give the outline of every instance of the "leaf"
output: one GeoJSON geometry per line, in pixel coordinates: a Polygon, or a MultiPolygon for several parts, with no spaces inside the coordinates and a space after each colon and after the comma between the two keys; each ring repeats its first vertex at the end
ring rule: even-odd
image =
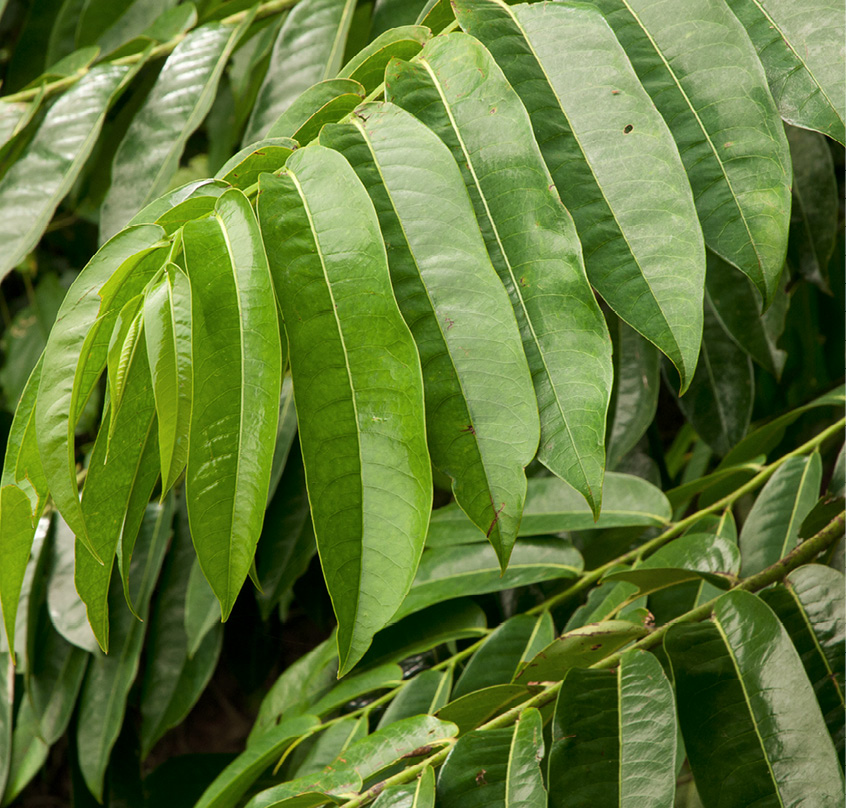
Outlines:
{"type": "Polygon", "coordinates": [[[76,32],[77,47],[99,43],[106,52],[141,34],[147,27],[149,20],[156,18],[170,6],[175,5],[175,0],[132,0],[123,4],[114,4],[106,0],[87,0],[78,21],[76,32]]]}
{"type": "MultiPolygon", "coordinates": [[[[91,662],[80,694],[76,741],[80,768],[87,787],[98,800],[102,800],[105,774],[111,753],[124,721],[129,691],[137,674],[143,644],[146,625],[126,610],[114,608],[123,598],[120,587],[113,584],[110,595],[111,606],[114,611],[112,622],[112,652],[109,656],[97,653],[91,662]]],[[[134,597],[141,618],[146,619],[151,599],[171,534],[172,499],[167,499],[164,505],[150,505],[146,513],[133,560],[133,571],[137,575],[134,597]]]]}
{"type": "Polygon", "coordinates": [[[521,102],[486,49],[475,39],[459,33],[433,39],[423,50],[416,64],[393,62],[386,75],[386,97],[416,115],[446,142],[463,173],[491,259],[509,295],[520,330],[538,401],[541,429],[539,460],[584,495],[597,516],[600,510],[604,463],[604,425],[610,393],[612,374],[609,333],[584,271],[575,226],[560,201],[532,133],[530,120],[521,102]]]}
{"type": "Polygon", "coordinates": [[[357,177],[339,154],[318,146],[293,154],[281,179],[263,176],[260,186],[259,216],[288,337],[300,437],[318,552],[339,625],[340,676],[349,671],[366,651],[375,633],[386,625],[410,588],[422,551],[430,512],[431,481],[424,426],[423,385],[413,341],[391,294],[386,257],[372,205],[357,177]],[[342,208],[337,203],[338,193],[345,200],[342,208]],[[348,504],[339,511],[339,498],[348,504]]]}
{"type": "Polygon", "coordinates": [[[99,136],[107,111],[144,62],[140,60],[132,66],[107,63],[94,67],[60,97],[52,106],[21,156],[0,180],[0,240],[4,245],[0,266],[0,280],[35,247],[56,209],[79,175],[99,136]]]}
{"type": "Polygon", "coordinates": [[[288,157],[297,146],[296,142],[286,137],[270,137],[243,148],[225,163],[218,171],[216,176],[235,187],[246,191],[258,182],[259,175],[264,172],[273,172],[283,167],[288,157]]]}
{"type": "MultiPolygon", "coordinates": [[[[597,623],[613,619],[627,620],[638,625],[644,625],[643,613],[647,604],[645,598],[631,598],[637,595],[638,587],[630,583],[609,581],[590,590],[585,603],[574,611],[564,627],[565,633],[592,623],[597,623]]],[[[624,567],[615,567],[608,572],[614,572],[624,567]]]]}
{"type": "Polygon", "coordinates": [[[725,594],[715,606],[715,622],[672,626],[664,644],[672,665],[680,724],[689,761],[704,805],[721,804],[729,808],[759,804],[800,805],[810,792],[820,805],[837,805],[843,799],[843,776],[836,753],[798,655],[777,618],[763,602],[748,592],[736,591],[725,594]]]}
{"type": "Polygon", "coordinates": [[[706,292],[707,298],[706,308],[735,343],[756,362],[778,380],[784,367],[787,353],[777,347],[777,341],[783,331],[789,298],[784,290],[779,291],[769,309],[762,315],[759,299],[751,284],[742,280],[733,268],[712,252],[707,252],[706,292]]]}
{"type": "Polygon", "coordinates": [[[200,125],[211,107],[220,77],[231,54],[250,21],[249,15],[238,27],[209,23],[189,32],[168,57],[150,93],[133,119],[114,156],[109,190],[101,206],[100,219],[100,237],[103,242],[123,227],[139,211],[166,190],[177,168],[188,138],[200,125]]]}
{"type": "Polygon", "coordinates": [[[6,637],[8,641],[9,654],[14,661],[15,626],[17,615],[18,603],[35,531],[32,520],[30,499],[24,491],[16,485],[7,485],[0,488],[0,556],[3,560],[0,570],[0,600],[6,637]]]}
{"type": "Polygon", "coordinates": [[[828,265],[834,250],[838,227],[836,216],[837,202],[836,174],[830,149],[826,140],[818,134],[794,127],[786,127],[793,165],[793,204],[791,209],[790,240],[788,247],[788,259],[805,279],[815,284],[825,292],[829,292],[828,265]]]}
{"type": "Polygon", "coordinates": [[[203,572],[221,604],[222,617],[226,621],[251,566],[260,532],[267,498],[281,384],[281,357],[275,300],[261,236],[247,198],[234,188],[219,198],[212,217],[188,223],[183,236],[186,266],[191,284],[193,395],[189,439],[189,459],[186,477],[186,494],[192,537],[203,572]]]}
{"type": "Polygon", "coordinates": [[[189,659],[194,656],[208,634],[220,621],[216,598],[208,583],[203,575],[199,564],[195,558],[188,577],[188,585],[185,594],[184,621],[187,638],[187,651],[189,659]]]}
{"type": "Polygon", "coordinates": [[[452,672],[449,668],[443,671],[429,669],[421,672],[405,683],[399,693],[389,704],[379,721],[377,728],[385,727],[395,722],[417,715],[434,714],[449,701],[452,682],[452,672]]]}
{"type": "Polygon", "coordinates": [[[568,541],[550,538],[521,541],[516,545],[507,570],[502,572],[493,548],[485,543],[428,549],[424,553],[410,592],[394,616],[396,620],[446,599],[500,591],[543,581],[574,577],[581,573],[583,565],[581,557],[568,541]]]}
{"type": "Polygon", "coordinates": [[[269,135],[268,131],[274,122],[302,92],[317,82],[334,77],[341,66],[347,37],[355,5],[354,0],[302,0],[288,14],[274,44],[267,72],[261,86],[243,138],[245,144],[269,135]]]}
{"type": "Polygon", "coordinates": [[[286,767],[287,769],[285,780],[317,773],[341,755],[348,747],[368,734],[368,722],[366,716],[357,716],[344,719],[305,739],[292,753],[286,767]]]}
{"type": "Polygon", "coordinates": [[[718,454],[724,455],[742,439],[750,423],[754,396],[754,375],[750,359],[735,343],[724,330],[710,305],[706,304],[702,345],[699,364],[686,394],[678,399],[679,408],[703,440],[718,454]]]}
{"type": "Polygon", "coordinates": [[[504,570],[516,537],[526,491],[525,467],[535,454],[539,432],[537,405],[516,322],[506,293],[489,260],[459,171],[446,146],[417,119],[392,104],[361,106],[350,124],[324,128],[319,141],[340,150],[352,164],[373,199],[387,246],[393,289],[406,322],[410,323],[424,372],[428,444],[434,466],[451,478],[456,501],[493,545],[504,570]],[[497,380],[510,379],[506,387],[497,380]]]}
{"type": "Polygon", "coordinates": [[[4,793],[9,776],[12,760],[14,697],[14,663],[13,656],[8,652],[0,650],[0,797],[4,793]]]}
{"type": "MultiPolygon", "coordinates": [[[[608,427],[606,439],[607,467],[612,470],[637,444],[654,418],[657,408],[660,379],[660,356],[655,347],[622,320],[612,315],[610,329],[614,347],[613,388],[609,406],[608,427]]],[[[606,507],[608,494],[606,488],[605,502],[606,507]]],[[[605,507],[600,515],[605,517],[605,507]]]]}
{"type": "Polygon", "coordinates": [[[666,354],[679,371],[684,391],[693,375],[700,343],[701,304],[705,265],[702,237],[690,189],[672,135],[633,71],[626,56],[602,17],[592,9],[555,4],[508,6],[496,0],[462,0],[456,4],[458,21],[466,32],[478,37],[489,49],[528,109],[535,133],[564,204],[572,214],[583,246],[588,279],[616,313],[666,354]]]}
{"type": "Polygon", "coordinates": [[[453,689],[452,698],[456,699],[473,691],[498,684],[507,684],[511,682],[521,663],[534,657],[537,652],[552,642],[555,636],[555,629],[549,614],[538,617],[527,615],[517,615],[507,620],[491,633],[480,649],[475,652],[467,664],[453,689]]]}
{"type": "Polygon", "coordinates": [[[144,299],[144,331],[145,343],[152,379],[156,411],[163,496],[172,488],[187,463],[189,429],[192,397],[191,338],[191,288],[186,276],[175,264],[169,263],[165,266],[165,276],[162,283],[147,292],[144,299]]]}
{"type": "Polygon", "coordinates": [[[456,808],[460,806],[488,806],[492,808],[546,808],[547,797],[539,764],[544,754],[543,723],[538,709],[530,708],[523,713],[514,727],[472,732],[461,737],[445,761],[438,778],[438,802],[446,808],[456,808]]]}
{"type": "Polygon", "coordinates": [[[470,732],[506,710],[528,699],[532,695],[524,685],[500,684],[474,691],[451,701],[438,711],[438,716],[454,723],[458,726],[460,735],[470,732]]]}
{"type": "Polygon", "coordinates": [[[371,41],[367,46],[360,51],[339,71],[338,76],[352,79],[359,82],[368,94],[372,92],[385,80],[385,70],[389,62],[393,59],[409,60],[416,56],[433,34],[426,26],[407,25],[393,28],[382,33],[371,41]]]}
{"type": "Polygon", "coordinates": [[[846,142],[844,123],[846,119],[846,90],[842,73],[844,24],[839,8],[827,0],[812,0],[799,6],[783,0],[728,0],[728,5],[746,28],[766,71],[771,91],[783,119],[796,126],[821,131],[841,143],[846,142]]]}
{"type": "MultiPolygon", "coordinates": [[[[271,481],[268,496],[268,507],[275,494],[288,462],[289,455],[294,445],[297,427],[292,381],[290,375],[284,375],[282,383],[279,408],[279,418],[271,474],[271,481]]],[[[287,337],[285,341],[283,356],[283,363],[287,366],[287,337]]],[[[297,456],[300,460],[301,466],[301,458],[297,450],[297,456]]]]}
{"type": "Polygon", "coordinates": [[[787,242],[790,178],[790,157],[780,118],[768,90],[766,76],[743,27],[725,5],[704,0],[593,0],[592,4],[602,11],[630,58],[634,68],[674,136],[692,188],[706,245],[750,278],[768,307],[777,290],[787,242]],[[693,36],[697,47],[690,47],[693,36]]]}
{"type": "Polygon", "coordinates": [[[789,572],[784,584],[763,591],[760,596],[780,619],[800,656],[807,675],[813,687],[842,764],[844,759],[844,696],[846,624],[844,617],[844,581],[842,573],[818,564],[810,564],[789,572]]]}
{"type": "MultiPolygon", "coordinates": [[[[597,521],[581,495],[564,481],[551,477],[537,477],[529,480],[526,500],[518,535],[529,536],[616,527],[642,526],[659,526],[668,524],[671,518],[671,509],[664,495],[653,484],[633,475],[609,472],[605,476],[602,513],[597,521]]],[[[485,537],[455,504],[436,509],[432,515],[426,546],[434,548],[481,542],[485,537]]]]}
{"type": "Polygon", "coordinates": [[[228,183],[214,179],[203,179],[190,182],[162,195],[141,210],[133,217],[128,226],[146,223],[160,223],[167,233],[171,234],[193,219],[211,212],[218,198],[230,187],[228,183]]]}
{"type": "Polygon", "coordinates": [[[266,732],[248,745],[246,750],[227,766],[203,793],[194,808],[234,808],[252,785],[268,767],[275,763],[281,755],[297,738],[310,732],[321,722],[313,715],[302,715],[284,721],[266,732]]]}
{"type": "Polygon", "coordinates": [[[389,786],[382,792],[374,803],[374,808],[435,808],[435,801],[436,791],[434,770],[427,766],[423,771],[415,784],[407,786],[389,786]]]}
{"type": "Polygon", "coordinates": [[[296,98],[271,126],[267,134],[267,138],[291,137],[303,146],[315,138],[324,124],[337,122],[361,103],[365,95],[365,89],[359,82],[349,78],[330,78],[312,85],[296,98]]]}
{"type": "Polygon", "coordinates": [[[560,690],[553,719],[549,771],[550,808],[604,805],[618,805],[622,808],[661,808],[672,805],[675,792],[676,744],[677,728],[672,688],[655,656],[645,652],[633,652],[625,655],[616,671],[572,669],[567,675],[560,690]]]}
{"type": "Polygon", "coordinates": [[[514,677],[514,682],[525,685],[539,682],[562,681],[569,670],[576,668],[586,668],[649,633],[645,628],[624,620],[610,620],[604,622],[586,625],[563,634],[542,650],[531,660],[523,664],[514,677]]]}
{"type": "Polygon", "coordinates": [[[427,0],[375,0],[371,25],[371,36],[375,37],[391,29],[414,23],[427,0]]]}
{"type": "Polygon", "coordinates": [[[111,329],[123,300],[139,292],[148,278],[145,257],[156,259],[155,250],[160,244],[164,231],[157,225],[140,225],[123,231],[101,248],[76,278],[60,308],[56,323],[48,339],[42,366],[42,377],[35,409],[35,426],[44,471],[52,499],[72,531],[92,551],[92,545],[87,536],[77,488],[74,443],[75,426],[83,408],[105,364],[111,329]]]}
{"type": "Polygon", "coordinates": [[[309,706],[309,711],[321,717],[364,695],[380,690],[393,688],[402,683],[402,669],[396,663],[388,663],[364,672],[346,678],[339,682],[326,694],[309,706]]]}
{"type": "Polygon", "coordinates": [[[775,563],[796,547],[802,523],[817,501],[820,489],[822,470],[820,454],[816,452],[809,457],[791,457],[779,467],[760,492],[742,528],[739,541],[743,560],[742,575],[748,577],[775,563]]]}
{"type": "Polygon", "coordinates": [[[142,300],[140,294],[127,301],[120,311],[110,340],[107,357],[107,366],[109,389],[109,425],[108,429],[109,443],[113,434],[116,418],[121,406],[126,383],[127,373],[133,362],[135,350],[138,344],[138,337],[142,330],[142,319],[140,315],[142,300]]]}
{"type": "Polygon", "coordinates": [[[47,761],[50,748],[38,735],[38,727],[33,717],[29,701],[24,698],[18,707],[11,747],[12,754],[2,805],[9,806],[31,781],[47,761]]]}

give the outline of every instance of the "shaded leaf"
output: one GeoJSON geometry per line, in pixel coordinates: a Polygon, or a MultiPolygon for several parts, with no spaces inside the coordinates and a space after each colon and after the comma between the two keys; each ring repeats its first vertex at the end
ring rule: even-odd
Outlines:
{"type": "Polygon", "coordinates": [[[365,95],[364,87],[358,82],[350,78],[332,78],[316,83],[304,91],[279,117],[268,130],[267,138],[291,137],[303,146],[315,138],[324,124],[337,122],[361,103],[365,95]]]}
{"type": "Polygon", "coordinates": [[[416,715],[435,714],[449,701],[453,676],[450,668],[443,670],[427,670],[423,671],[404,684],[398,695],[391,701],[379,721],[377,728],[381,728],[393,723],[416,715]]]}
{"type": "Polygon", "coordinates": [[[474,691],[451,701],[438,711],[438,716],[457,725],[461,734],[472,731],[497,715],[528,699],[531,693],[524,685],[500,684],[474,691]]]}
{"type": "Polygon", "coordinates": [[[392,58],[408,60],[417,55],[427,41],[431,38],[432,32],[424,26],[406,25],[383,32],[360,51],[339,71],[338,76],[352,79],[359,82],[368,94],[373,91],[385,80],[385,69],[392,58]]]}
{"type": "Polygon", "coordinates": [[[0,555],[3,561],[0,565],[0,605],[2,609],[4,627],[10,655],[14,660],[14,643],[18,604],[35,531],[33,526],[30,500],[26,493],[16,485],[7,485],[0,488],[0,555]]]}
{"type": "Polygon", "coordinates": [[[259,175],[264,172],[273,172],[283,167],[288,157],[297,146],[296,142],[286,137],[269,137],[242,149],[226,162],[218,171],[216,176],[236,187],[245,191],[258,182],[259,175]]]}
{"type": "Polygon", "coordinates": [[[374,808],[434,808],[436,793],[434,770],[430,767],[426,767],[415,784],[407,786],[389,786],[382,792],[374,803],[374,808]]]}

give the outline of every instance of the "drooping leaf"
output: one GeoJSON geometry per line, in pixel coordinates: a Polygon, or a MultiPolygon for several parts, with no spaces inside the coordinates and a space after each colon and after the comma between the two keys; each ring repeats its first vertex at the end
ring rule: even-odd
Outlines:
{"type": "Polygon", "coordinates": [[[542,720],[538,709],[530,708],[524,712],[514,727],[472,732],[461,737],[445,761],[438,778],[438,802],[446,808],[518,808],[546,808],[547,798],[540,767],[544,752],[542,720]]]}
{"type": "Polygon", "coordinates": [[[188,224],[183,237],[186,265],[191,286],[193,397],[190,426],[186,492],[192,537],[203,572],[219,600],[224,621],[228,617],[251,565],[262,524],[269,482],[281,384],[281,357],[275,298],[261,236],[249,202],[241,192],[233,189],[218,199],[213,216],[188,224]]]}
{"type": "Polygon", "coordinates": [[[724,455],[743,438],[750,422],[754,397],[754,375],[750,358],[735,343],[721,325],[710,305],[706,303],[705,310],[703,340],[698,366],[687,393],[678,399],[679,407],[699,435],[715,452],[724,455]]]}
{"type": "Polygon", "coordinates": [[[271,126],[267,134],[267,138],[289,137],[304,145],[314,139],[324,124],[337,122],[361,103],[365,95],[365,90],[359,82],[349,78],[330,78],[312,85],[296,98],[271,126]]]}
{"type": "Polygon", "coordinates": [[[739,808],[754,804],[799,805],[812,793],[820,805],[838,805],[843,798],[843,773],[811,686],[795,648],[773,612],[759,599],[743,590],[726,593],[715,606],[715,622],[674,625],[667,634],[664,645],[672,665],[681,728],[690,765],[704,804],[739,808]]]}
{"type": "Polygon", "coordinates": [[[385,69],[392,58],[408,60],[417,55],[433,34],[426,26],[408,25],[390,29],[379,35],[360,51],[339,71],[338,76],[358,81],[368,94],[373,91],[385,80],[385,69]]]}
{"type": "Polygon", "coordinates": [[[844,665],[846,634],[846,620],[844,614],[844,581],[842,573],[818,564],[810,564],[799,568],[788,574],[783,585],[762,592],[761,597],[781,620],[799,654],[816,696],[842,763],[844,758],[844,665]]]}
{"type": "Polygon", "coordinates": [[[514,677],[514,682],[525,685],[534,682],[559,681],[563,679],[569,670],[576,668],[586,668],[647,634],[647,630],[642,626],[623,620],[610,620],[604,622],[586,625],[568,632],[555,639],[550,645],[539,651],[535,657],[523,664],[514,677]]]}
{"type": "Polygon", "coordinates": [[[619,316],[661,349],[677,367],[685,390],[695,370],[701,334],[701,305],[705,265],[703,242],[692,195],[671,133],[638,80],[626,56],[604,19],[592,9],[554,4],[510,6],[498,0],[462,0],[456,4],[459,23],[465,31],[479,38],[491,51],[528,110],[535,133],[564,205],[572,213],[583,247],[588,278],[619,316]]]}
{"type": "Polygon", "coordinates": [[[91,152],[100,133],[106,113],[122,90],[144,63],[142,59],[132,66],[107,63],[94,67],[54,103],[21,156],[0,180],[0,240],[4,245],[0,263],[0,280],[19,263],[38,242],[56,209],[73,184],[91,152]]]}
{"type": "Polygon", "coordinates": [[[474,691],[451,701],[438,711],[438,716],[457,725],[462,735],[477,728],[491,719],[526,700],[532,695],[525,685],[499,684],[474,691]]]}
{"type": "Polygon", "coordinates": [[[130,40],[144,31],[151,20],[157,17],[171,6],[175,5],[175,0],[130,0],[124,3],[113,3],[108,0],[87,0],[77,23],[76,36],[77,47],[98,43],[107,52],[130,40]]]}
{"type": "MultiPolygon", "coordinates": [[[[660,526],[670,522],[671,508],[662,492],[647,481],[633,475],[609,472],[605,476],[602,513],[597,521],[581,495],[567,483],[553,477],[533,478],[529,481],[523,516],[518,532],[519,536],[535,536],[562,532],[633,526],[660,526]]],[[[433,511],[426,545],[433,548],[484,541],[484,535],[456,505],[452,504],[433,511]]]]}
{"type": "Polygon", "coordinates": [[[746,28],[766,71],[771,91],[782,117],[793,125],[823,132],[841,143],[846,142],[846,91],[842,67],[844,44],[844,20],[837,5],[827,0],[813,0],[797,5],[785,0],[728,0],[728,5],[746,28]]]}
{"type": "Polygon", "coordinates": [[[394,616],[395,621],[445,599],[499,591],[542,581],[574,577],[582,571],[582,558],[569,541],[549,538],[521,541],[516,545],[507,569],[502,573],[494,549],[487,543],[428,549],[424,552],[411,590],[394,616]]]}
{"type": "Polygon", "coordinates": [[[142,318],[140,314],[143,299],[138,295],[127,301],[120,311],[109,344],[107,359],[107,371],[109,391],[109,424],[108,429],[109,441],[114,430],[116,419],[122,403],[128,372],[133,363],[135,350],[139,343],[139,336],[142,332],[142,318]]]}
{"type": "Polygon", "coordinates": [[[120,229],[135,215],[167,188],[177,168],[188,138],[200,125],[211,107],[220,77],[231,53],[251,20],[248,16],[238,27],[209,23],[188,33],[169,56],[149,95],[135,116],[115,154],[109,190],[102,204],[100,216],[100,237],[103,242],[120,229]]]}
{"type": "Polygon", "coordinates": [[[0,797],[5,791],[10,772],[12,761],[13,728],[14,712],[14,664],[13,657],[8,651],[0,651],[0,797]]]}
{"type": "Polygon", "coordinates": [[[206,637],[216,624],[220,624],[220,616],[215,595],[202,573],[199,563],[195,560],[189,574],[185,593],[184,622],[187,639],[187,652],[189,658],[193,658],[206,637]]]}
{"type": "Polygon", "coordinates": [[[413,341],[392,297],[385,253],[372,204],[353,171],[337,152],[317,146],[294,153],[282,178],[262,177],[259,207],[263,234],[290,344],[290,356],[301,446],[318,550],[339,625],[338,637],[342,675],[362,657],[376,632],[388,622],[411,585],[423,547],[431,504],[430,465],[424,439],[423,385],[413,341]],[[339,500],[348,504],[339,511],[339,500]],[[338,193],[345,203],[338,207],[338,193]]]}
{"type": "Polygon", "coordinates": [[[742,558],[742,576],[748,577],[777,562],[797,546],[801,524],[818,500],[822,471],[820,454],[816,452],[809,457],[791,457],[773,474],[759,494],[742,528],[739,539],[742,558]]]}
{"type": "Polygon", "coordinates": [[[302,92],[315,83],[336,76],[343,60],[345,45],[355,5],[354,0],[302,0],[287,16],[274,44],[267,72],[260,88],[243,140],[245,144],[266,136],[271,126],[302,92]]]}
{"type": "Polygon", "coordinates": [[[399,694],[391,701],[379,721],[378,728],[384,727],[397,721],[417,715],[434,714],[449,701],[453,677],[451,669],[442,671],[429,669],[421,672],[404,685],[399,694]]]}
{"type": "Polygon", "coordinates": [[[526,492],[525,467],[534,455],[540,432],[537,405],[515,318],[506,292],[491,265],[457,166],[445,145],[417,119],[392,104],[361,106],[350,124],[323,128],[319,141],[341,151],[355,169],[373,199],[387,246],[391,277],[399,306],[414,335],[424,372],[428,442],[434,466],[452,479],[456,501],[495,547],[503,570],[513,546],[526,492]],[[498,382],[503,378],[510,379],[506,387],[498,382]]]}
{"type": "Polygon", "coordinates": [[[565,678],[558,697],[553,723],[548,777],[551,808],[617,805],[621,808],[665,808],[672,805],[675,793],[676,715],[672,688],[656,658],[645,651],[625,654],[616,671],[572,669],[565,678]]]}
{"type": "Polygon", "coordinates": [[[53,501],[74,533],[91,550],[92,546],[85,529],[76,481],[74,433],[77,420],[106,362],[111,328],[124,301],[138,293],[154,271],[147,258],[156,259],[155,248],[160,245],[164,232],[158,225],[140,225],[123,231],[101,248],[77,277],[63,302],[45,349],[35,414],[35,427],[44,471],[53,501]]]}
{"type": "Polygon", "coordinates": [[[0,606],[2,610],[5,633],[8,643],[9,652],[14,660],[15,627],[17,616],[18,604],[35,531],[32,520],[30,499],[24,491],[15,484],[0,487],[0,556],[2,560],[0,567],[0,606]]]}
{"type": "Polygon", "coordinates": [[[30,702],[26,699],[22,699],[17,711],[11,747],[11,758],[5,790],[3,794],[3,806],[11,805],[23,790],[29,784],[46,762],[50,749],[48,745],[39,735],[39,728],[33,716],[30,702]]]}
{"type": "Polygon", "coordinates": [[[585,496],[597,516],[600,510],[604,463],[604,426],[611,388],[611,345],[606,326],[584,271],[573,221],[561,203],[534,138],[527,111],[486,49],[474,38],[458,33],[429,41],[415,64],[393,62],[388,71],[386,97],[416,115],[445,141],[462,171],[492,262],[510,296],[533,379],[540,414],[541,432],[538,456],[541,462],[585,496]]]}

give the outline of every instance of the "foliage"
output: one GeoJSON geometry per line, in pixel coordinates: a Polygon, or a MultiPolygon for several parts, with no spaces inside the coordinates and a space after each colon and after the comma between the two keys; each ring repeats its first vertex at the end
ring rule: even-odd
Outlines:
{"type": "Polygon", "coordinates": [[[0,601],[4,625],[0,685],[0,797],[5,806],[43,783],[75,805],[318,806],[697,806],[844,804],[843,449],[843,245],[838,186],[845,138],[843,16],[826,0],[596,0],[509,5],[501,0],[197,0],[37,0],[0,0],[0,30],[9,41],[0,108],[0,258],[6,447],[0,496],[0,601]],[[229,674],[252,728],[216,754],[168,756],[167,743],[229,674]],[[284,644],[306,622],[307,638],[293,657],[284,644]],[[51,749],[68,753],[51,781],[51,749]]]}

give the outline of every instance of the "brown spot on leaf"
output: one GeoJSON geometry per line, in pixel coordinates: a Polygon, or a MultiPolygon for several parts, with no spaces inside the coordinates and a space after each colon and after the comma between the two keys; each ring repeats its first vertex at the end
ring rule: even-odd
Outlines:
{"type": "Polygon", "coordinates": [[[592,646],[591,646],[590,650],[593,651],[594,651],[598,650],[602,648],[602,644],[600,643],[592,646]]]}
{"type": "Polygon", "coordinates": [[[475,783],[476,781],[477,786],[483,786],[488,784],[485,777],[486,773],[486,769],[481,769],[478,773],[475,778],[475,783]]]}

